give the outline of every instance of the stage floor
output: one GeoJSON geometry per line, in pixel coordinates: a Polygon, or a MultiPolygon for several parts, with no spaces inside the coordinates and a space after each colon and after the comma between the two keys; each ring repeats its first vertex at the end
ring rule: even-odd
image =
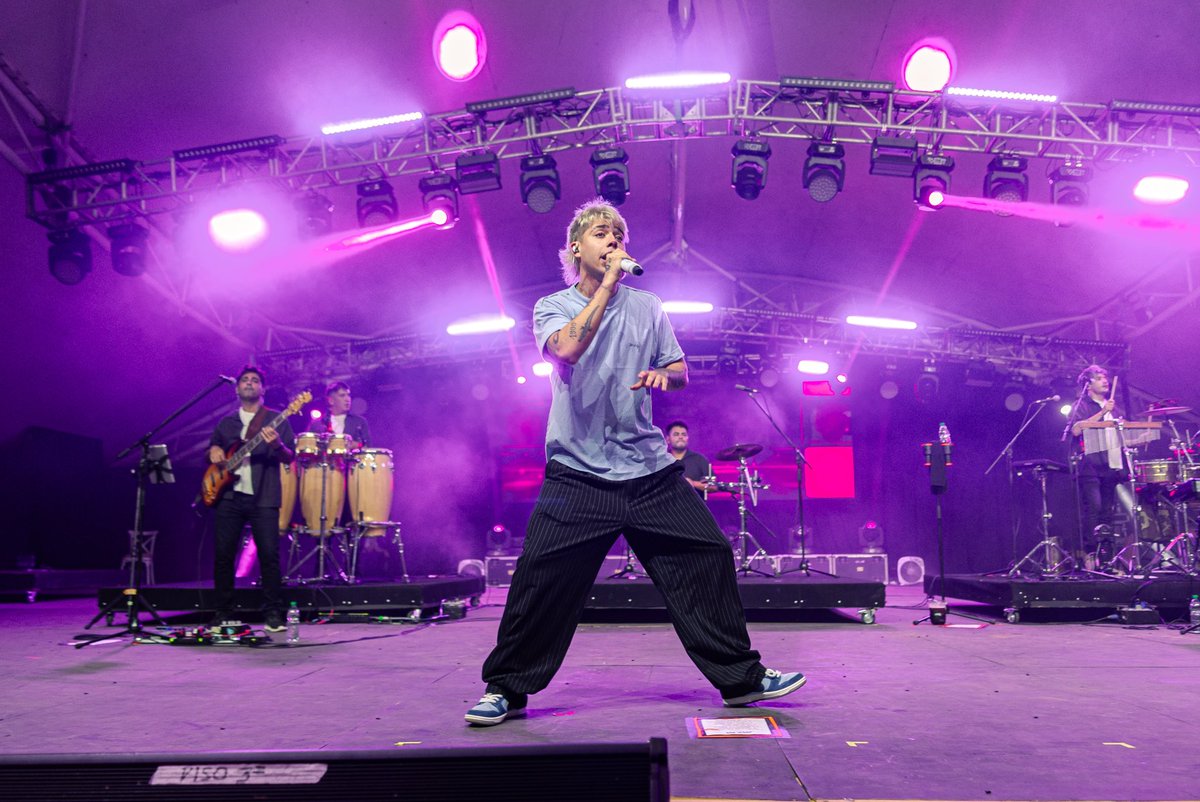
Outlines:
{"type": "Polygon", "coordinates": [[[913,626],[923,594],[919,587],[888,587],[888,604],[867,627],[851,611],[801,623],[753,623],[750,633],[767,666],[806,671],[808,686],[773,704],[728,711],[688,660],[668,624],[581,625],[562,669],[550,687],[531,698],[529,717],[482,730],[465,727],[461,715],[482,693],[478,669],[493,642],[505,590],[491,587],[463,619],[421,624],[305,624],[300,644],[265,647],[136,645],[125,639],[74,649],[70,642],[96,610],[95,598],[0,604],[0,672],[0,751],[5,754],[408,749],[644,741],[653,735],[668,738],[672,797],[753,800],[830,799],[1195,799],[1200,786],[1193,746],[1200,741],[1200,634],[1181,636],[1178,628],[1127,628],[1112,624],[998,624],[981,628],[913,626]],[[688,736],[693,717],[773,715],[789,739],[696,739],[688,736]]]}

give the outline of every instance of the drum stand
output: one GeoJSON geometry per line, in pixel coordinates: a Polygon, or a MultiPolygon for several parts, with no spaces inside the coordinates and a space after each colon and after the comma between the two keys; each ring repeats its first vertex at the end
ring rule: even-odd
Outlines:
{"type": "Polygon", "coordinates": [[[1057,538],[1049,535],[1049,522],[1052,516],[1048,508],[1047,485],[1047,468],[1043,465],[1035,465],[1032,470],[1039,484],[1042,513],[1039,527],[1042,537],[1041,541],[1032,547],[1026,555],[1016,562],[1008,572],[1009,578],[1022,574],[1022,569],[1027,563],[1042,576],[1060,576],[1074,564],[1074,560],[1061,548],[1057,538]],[[1040,551],[1041,561],[1037,556],[1040,551]]]}
{"type": "Polygon", "coordinates": [[[1120,451],[1123,456],[1127,482],[1118,486],[1116,496],[1120,504],[1120,486],[1126,486],[1130,496],[1133,542],[1128,544],[1113,557],[1112,562],[1124,561],[1128,574],[1146,573],[1142,567],[1142,507],[1137,491],[1133,463],[1133,449],[1126,447],[1125,442],[1123,420],[1117,418],[1115,425],[1120,451]],[[1126,553],[1132,551],[1131,557],[1125,557],[1126,553]]]}
{"type": "Polygon", "coordinates": [[[743,576],[754,574],[773,578],[775,573],[769,573],[753,567],[754,559],[769,554],[747,529],[747,517],[754,517],[753,512],[749,510],[746,504],[746,496],[749,495],[751,504],[757,506],[757,477],[751,478],[746,457],[742,456],[738,458],[739,466],[739,477],[734,494],[738,504],[739,529],[737,536],[742,538],[745,545],[743,560],[736,573],[743,576]],[[754,552],[750,550],[749,545],[754,546],[754,552]]]}
{"type": "Polygon", "coordinates": [[[384,527],[390,531],[392,543],[396,546],[402,572],[402,582],[406,584],[411,582],[407,569],[400,522],[394,521],[364,521],[361,517],[352,527],[350,555],[350,570],[346,580],[350,584],[355,584],[359,581],[356,575],[360,546],[367,530],[373,528],[384,527]]]}
{"type": "MultiPolygon", "coordinates": [[[[290,561],[289,574],[296,571],[313,556],[317,556],[317,569],[315,577],[300,577],[293,580],[303,584],[328,581],[326,566],[326,557],[342,582],[349,582],[347,575],[338,563],[328,541],[336,534],[344,534],[346,530],[338,527],[327,527],[328,515],[326,507],[326,487],[329,475],[335,466],[325,457],[316,467],[322,468],[320,525],[316,533],[317,543],[306,555],[295,562],[290,561]]],[[[313,534],[312,530],[302,527],[299,531],[313,534]]],[[[293,550],[296,545],[293,540],[293,550]]]]}

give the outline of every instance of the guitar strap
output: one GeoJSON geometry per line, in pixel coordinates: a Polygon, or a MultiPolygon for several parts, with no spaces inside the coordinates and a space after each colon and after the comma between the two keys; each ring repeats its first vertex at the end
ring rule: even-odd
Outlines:
{"type": "Polygon", "coordinates": [[[247,433],[245,438],[245,442],[252,440],[260,431],[267,419],[268,414],[268,410],[265,406],[261,406],[251,421],[247,429],[247,433]]]}

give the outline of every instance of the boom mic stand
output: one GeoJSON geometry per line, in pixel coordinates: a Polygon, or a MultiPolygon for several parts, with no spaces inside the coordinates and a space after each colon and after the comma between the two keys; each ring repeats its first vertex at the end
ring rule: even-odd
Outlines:
{"type": "Polygon", "coordinates": [[[1017,521],[1014,482],[1013,448],[1016,442],[1046,405],[1045,403],[1037,403],[1037,408],[1031,416],[1027,410],[1025,419],[1014,435],[984,472],[985,476],[991,473],[1003,456],[1006,461],[1009,489],[1009,495],[1013,521],[1012,526],[1012,557],[1015,561],[1017,546],[1017,539],[1019,528],[1017,521]]]}
{"type": "Polygon", "coordinates": [[[85,625],[84,629],[89,629],[99,620],[116,612],[117,608],[124,606],[127,617],[126,627],[120,632],[87,638],[76,644],[76,648],[82,648],[96,642],[126,635],[137,637],[144,631],[144,625],[138,616],[141,611],[149,614],[157,625],[166,627],[166,622],[160,617],[154,607],[140,593],[140,576],[138,568],[142,561],[144,511],[147,485],[154,475],[154,484],[171,480],[166,451],[152,457],[150,443],[153,437],[167,425],[223,384],[236,381],[221,375],[216,380],[178,408],[139,439],[125,448],[113,460],[120,461],[136,449],[141,449],[138,464],[134,471],[137,477],[134,528],[130,531],[131,553],[129,581],[122,594],[108,603],[85,625]]]}
{"type": "Polygon", "coordinates": [[[804,484],[804,467],[811,467],[800,448],[778,424],[765,405],[758,403],[758,389],[744,388],[753,403],[764,415],[775,430],[792,449],[795,456],[797,479],[797,523],[794,529],[800,545],[800,563],[794,567],[778,572],[779,576],[802,571],[806,577],[814,573],[832,577],[836,575],[810,567],[806,552],[806,532],[804,518],[803,488],[804,484]]]}

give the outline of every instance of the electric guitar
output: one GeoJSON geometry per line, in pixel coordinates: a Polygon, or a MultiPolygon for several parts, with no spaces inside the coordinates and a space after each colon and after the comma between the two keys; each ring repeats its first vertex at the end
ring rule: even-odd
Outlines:
{"type": "Polygon", "coordinates": [[[219,463],[212,463],[207,467],[202,481],[201,496],[205,506],[212,507],[217,503],[223,494],[235,481],[234,472],[249,458],[252,451],[264,441],[262,429],[277,427],[288,417],[297,413],[301,407],[312,399],[311,392],[305,391],[294,397],[287,407],[261,428],[257,434],[244,444],[237,440],[231,445],[226,454],[226,459],[219,463]]]}

